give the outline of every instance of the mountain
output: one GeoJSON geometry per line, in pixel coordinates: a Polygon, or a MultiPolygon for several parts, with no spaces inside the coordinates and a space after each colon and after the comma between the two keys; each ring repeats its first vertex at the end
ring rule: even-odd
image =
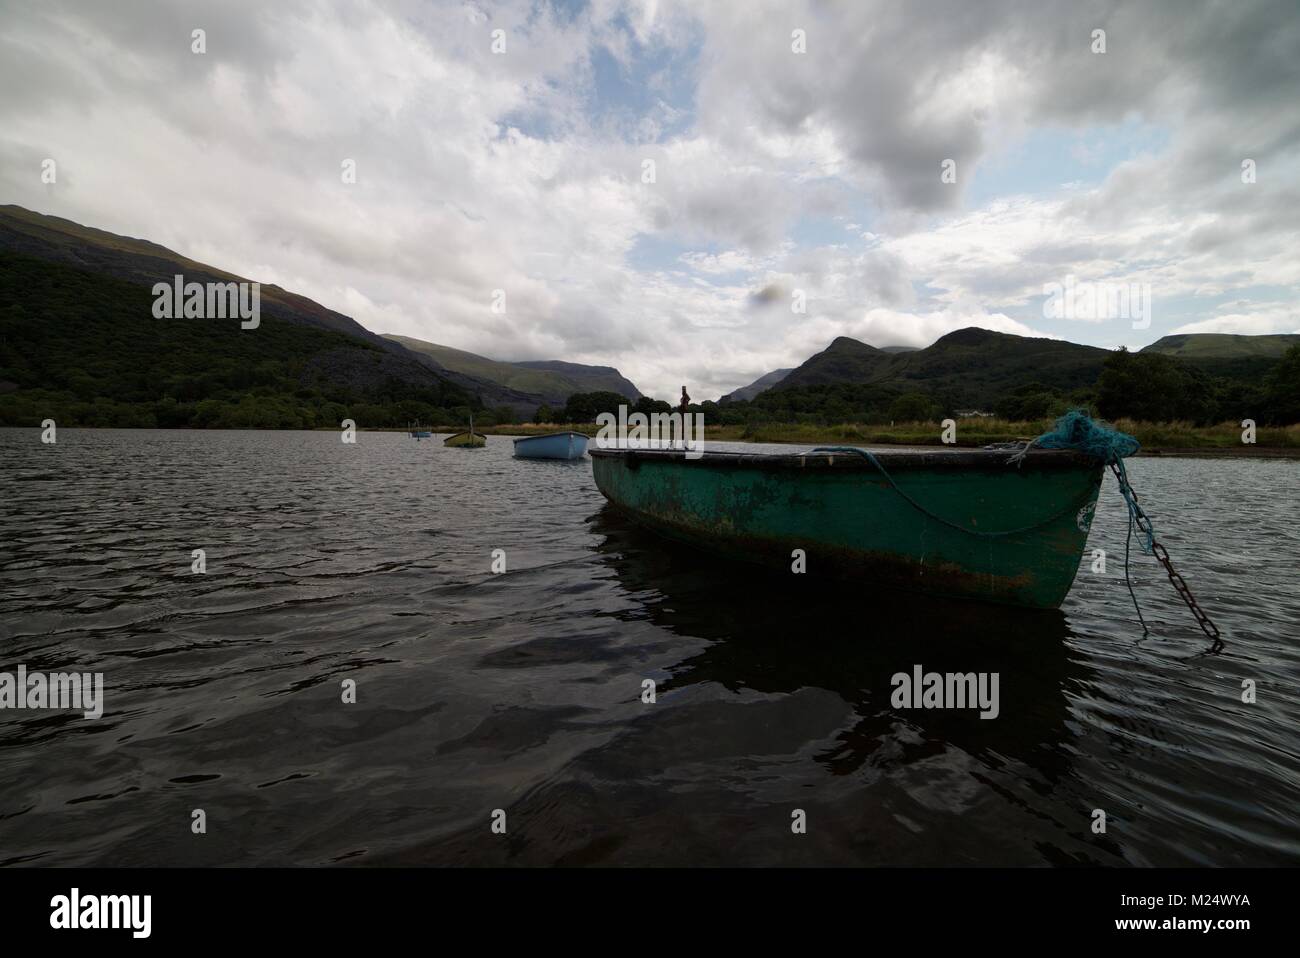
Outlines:
{"type": "Polygon", "coordinates": [[[850,338],[841,336],[837,338],[823,351],[811,357],[788,374],[777,388],[785,390],[792,387],[823,385],[842,382],[857,383],[870,383],[891,365],[892,356],[882,350],[850,338]]]}
{"type": "MultiPolygon", "coordinates": [[[[248,280],[226,271],[194,261],[152,242],[118,235],[77,224],[62,218],[36,213],[17,206],[0,206],[0,249],[26,254],[150,287],[157,281],[171,282],[176,273],[183,274],[187,282],[243,282],[248,280]]],[[[350,318],[272,284],[261,284],[261,314],[282,317],[293,322],[338,331],[382,347],[386,346],[383,340],[350,318]]],[[[405,356],[406,361],[418,361],[415,357],[405,356]]],[[[400,355],[402,351],[388,350],[400,355]]]]}
{"type": "Polygon", "coordinates": [[[751,383],[721,397],[718,403],[749,400],[781,382],[793,370],[789,368],[775,370],[768,373],[751,383]]]}
{"type": "Polygon", "coordinates": [[[1300,334],[1245,335],[1233,334],[1176,334],[1166,336],[1143,348],[1138,352],[1170,355],[1211,375],[1235,379],[1257,379],[1273,368],[1290,347],[1300,344],[1300,334]]]}
{"type": "Polygon", "coordinates": [[[951,332],[924,349],[886,351],[844,336],[833,341],[827,349],[811,357],[765,395],[801,388],[807,389],[845,384],[872,388],[879,397],[916,391],[949,396],[956,405],[989,409],[1001,396],[1036,382],[1064,394],[1094,385],[1109,351],[1053,339],[1022,337],[972,327],[951,332]]]}
{"type": "Polygon", "coordinates": [[[640,390],[614,367],[586,365],[557,360],[518,361],[511,365],[527,369],[543,371],[556,376],[567,385],[572,384],[578,391],[587,392],[606,391],[618,393],[634,402],[642,396],[640,390]]]}
{"type": "Polygon", "coordinates": [[[954,394],[960,404],[987,408],[1000,396],[1027,384],[1040,383],[1063,394],[1090,387],[1096,382],[1109,350],[1054,339],[1026,337],[971,327],[948,333],[926,348],[893,355],[887,372],[882,378],[905,387],[910,386],[954,394]]]}
{"type": "Polygon", "coordinates": [[[1262,356],[1277,360],[1292,346],[1300,344],[1300,334],[1288,334],[1254,335],[1201,333],[1168,335],[1143,348],[1139,352],[1153,352],[1174,355],[1187,361],[1208,358],[1230,359],[1262,356]]]}
{"type": "Polygon", "coordinates": [[[536,397],[439,366],[435,360],[377,336],[347,316],[272,284],[260,286],[260,327],[244,331],[236,320],[155,319],[153,285],[183,274],[186,283],[246,282],[242,277],[187,258],[152,242],[118,235],[12,206],[0,206],[0,392],[3,396],[0,421],[25,420],[35,407],[63,410],[64,422],[98,420],[93,424],[162,425],[316,425],[335,420],[341,409],[366,409],[366,416],[351,416],[362,425],[400,425],[399,405],[406,402],[408,418],[429,417],[439,408],[507,405],[532,412],[536,397]]]}
{"type": "MultiPolygon", "coordinates": [[[[245,278],[190,259],[153,242],[122,236],[10,205],[0,207],[0,248],[41,258],[150,287],[157,281],[170,282],[177,273],[184,275],[186,282],[246,282],[245,278]]],[[[414,353],[371,332],[351,318],[273,284],[261,284],[261,315],[336,331],[370,344],[393,357],[385,365],[385,372],[411,384],[429,382],[429,375],[416,367],[436,373],[436,380],[453,382],[488,405],[528,405],[534,398],[480,379],[441,368],[432,358],[414,353]]],[[[353,378],[360,372],[336,356],[332,365],[334,374],[353,378]]]]}
{"type": "Polygon", "coordinates": [[[530,395],[534,398],[533,408],[541,404],[563,405],[572,393],[603,391],[616,392],[634,402],[641,394],[636,386],[611,367],[585,365],[560,361],[533,361],[512,363],[493,360],[473,353],[396,334],[384,334],[384,338],[402,345],[410,350],[430,357],[445,369],[464,374],[530,395]]]}
{"type": "Polygon", "coordinates": [[[872,388],[877,397],[914,391],[946,394],[960,405],[987,408],[1002,394],[1035,382],[1065,393],[1094,384],[1108,351],[1057,340],[1016,336],[973,327],[951,332],[924,349],[897,346],[878,348],[848,337],[838,337],[823,351],[814,355],[798,367],[768,383],[766,377],[723,398],[730,402],[776,392],[825,388],[841,384],[872,388]]]}

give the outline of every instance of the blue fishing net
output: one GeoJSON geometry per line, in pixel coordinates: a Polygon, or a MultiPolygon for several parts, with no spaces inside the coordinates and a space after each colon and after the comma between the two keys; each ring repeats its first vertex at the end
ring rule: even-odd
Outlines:
{"type": "Polygon", "coordinates": [[[1149,519],[1139,507],[1127,476],[1123,458],[1133,456],[1140,448],[1140,442],[1134,437],[1102,425],[1093,420],[1085,409],[1073,409],[1057,419],[1054,428],[1028,443],[1009,459],[1009,463],[1020,466],[1031,448],[1076,450],[1112,467],[1130,514],[1130,536],[1134,523],[1143,533],[1142,551],[1150,553],[1154,542],[1154,531],[1149,519]]]}
{"type": "Polygon", "coordinates": [[[1140,448],[1140,444],[1136,438],[1100,424],[1093,420],[1085,410],[1075,409],[1067,412],[1057,420],[1053,429],[1043,434],[1031,443],[1029,448],[1035,447],[1047,449],[1072,449],[1086,454],[1107,463],[1117,462],[1123,458],[1133,456],[1140,448]]]}

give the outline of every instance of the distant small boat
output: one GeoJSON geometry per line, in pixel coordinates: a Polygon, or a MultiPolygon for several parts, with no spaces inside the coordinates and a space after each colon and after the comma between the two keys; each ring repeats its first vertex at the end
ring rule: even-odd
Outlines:
{"type": "Polygon", "coordinates": [[[486,446],[486,436],[474,432],[473,419],[472,413],[469,417],[469,431],[452,435],[444,440],[444,446],[459,448],[481,448],[486,446]]]}
{"type": "Polygon", "coordinates": [[[881,588],[898,588],[1040,608],[1059,608],[1079,569],[1103,472],[1102,461],[1074,451],[1030,449],[1018,466],[1009,464],[1006,449],[856,452],[836,450],[774,455],[710,451],[693,460],[682,451],[594,448],[591,453],[595,483],[609,502],[652,530],[739,558],[788,569],[804,555],[808,574],[834,576],[881,588]]]}
{"type": "Polygon", "coordinates": [[[586,453],[589,437],[583,434],[574,432],[559,432],[550,434],[514,439],[514,448],[515,456],[520,458],[543,459],[574,460],[582,458],[586,453]]]}
{"type": "Polygon", "coordinates": [[[427,438],[431,438],[432,435],[431,431],[425,430],[418,422],[413,424],[408,423],[408,433],[409,437],[418,439],[427,438]]]}

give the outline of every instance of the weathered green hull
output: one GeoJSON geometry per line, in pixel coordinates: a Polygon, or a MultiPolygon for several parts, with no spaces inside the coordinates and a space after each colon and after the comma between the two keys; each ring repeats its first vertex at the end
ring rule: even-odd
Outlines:
{"type": "Polygon", "coordinates": [[[1057,608],[1070,589],[1079,566],[1102,476],[1102,464],[1074,452],[1034,450],[1018,466],[1009,464],[1006,450],[895,451],[875,454],[898,486],[897,490],[868,460],[852,454],[763,455],[710,453],[691,461],[680,451],[596,450],[591,451],[595,481],[605,498],[636,520],[662,534],[705,546],[732,557],[792,569],[794,549],[804,549],[807,574],[833,576],[880,588],[897,588],[1041,608],[1057,608]]]}

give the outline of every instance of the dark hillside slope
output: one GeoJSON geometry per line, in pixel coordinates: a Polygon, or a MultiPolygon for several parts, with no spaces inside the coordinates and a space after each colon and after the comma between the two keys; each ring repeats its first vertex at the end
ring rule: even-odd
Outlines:
{"type": "Polygon", "coordinates": [[[0,249],[0,425],[36,426],[47,417],[62,425],[139,426],[212,426],[286,428],[338,427],[343,418],[353,418],[362,426],[399,426],[409,418],[433,419],[437,411],[469,406],[476,401],[467,392],[419,364],[332,328],[289,321],[265,309],[258,329],[241,330],[238,320],[155,319],[151,287],[28,255],[0,249]]]}
{"type": "MultiPolygon", "coordinates": [[[[246,278],[189,259],[158,244],[80,225],[71,221],[9,205],[0,207],[0,248],[142,285],[147,291],[157,282],[169,282],[179,273],[189,282],[243,282],[246,278]]],[[[270,284],[260,286],[261,316],[345,334],[393,357],[385,366],[385,373],[417,389],[431,383],[430,373],[435,373],[437,381],[452,382],[487,406],[511,405],[520,409],[536,407],[536,397],[444,369],[433,358],[410,351],[372,332],[349,317],[304,297],[270,284]]],[[[373,365],[369,360],[352,368],[358,354],[346,353],[334,355],[320,370],[350,382],[373,381],[373,365]]]]}

